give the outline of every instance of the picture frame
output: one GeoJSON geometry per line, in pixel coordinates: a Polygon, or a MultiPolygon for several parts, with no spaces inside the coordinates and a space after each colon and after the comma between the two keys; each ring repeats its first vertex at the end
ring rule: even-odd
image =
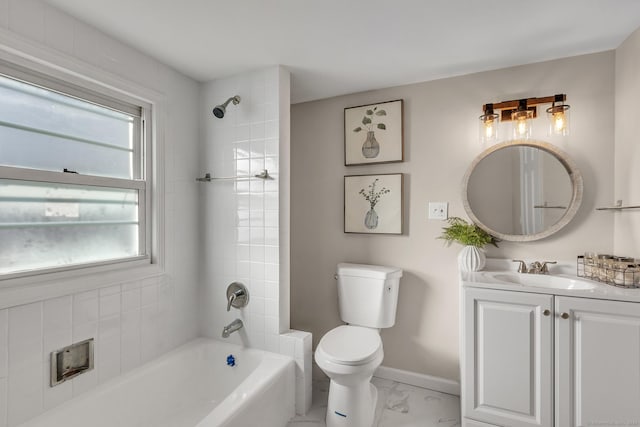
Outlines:
{"type": "Polygon", "coordinates": [[[403,105],[403,99],[352,107],[344,108],[344,140],[345,166],[400,162],[404,161],[403,105]]]}
{"type": "Polygon", "coordinates": [[[404,177],[402,173],[390,174],[356,175],[344,176],[344,233],[381,234],[394,234],[399,235],[403,233],[404,177]]]}

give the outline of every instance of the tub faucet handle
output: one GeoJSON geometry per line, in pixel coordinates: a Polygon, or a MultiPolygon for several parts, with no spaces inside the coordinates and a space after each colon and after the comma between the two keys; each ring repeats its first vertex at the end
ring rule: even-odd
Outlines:
{"type": "Polygon", "coordinates": [[[512,262],[516,262],[519,263],[517,272],[520,273],[526,273],[528,272],[526,264],[523,260],[512,260],[512,262]]]}
{"type": "Polygon", "coordinates": [[[228,312],[229,312],[232,305],[232,304],[236,298],[236,294],[234,293],[228,298],[227,311],[228,312]]]}
{"type": "Polygon", "coordinates": [[[238,308],[243,308],[248,304],[249,300],[249,293],[247,288],[241,283],[237,282],[232,282],[228,287],[226,292],[227,302],[227,311],[230,311],[231,307],[238,308]]]}

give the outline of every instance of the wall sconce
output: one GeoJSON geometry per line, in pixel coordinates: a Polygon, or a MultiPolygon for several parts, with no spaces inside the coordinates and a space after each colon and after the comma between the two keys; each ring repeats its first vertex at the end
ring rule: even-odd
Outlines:
{"type": "Polygon", "coordinates": [[[534,111],[527,109],[527,99],[518,100],[518,108],[511,113],[511,119],[513,123],[512,129],[513,139],[530,139],[532,132],[532,120],[534,117],[534,111]]]}
{"type": "Polygon", "coordinates": [[[493,142],[497,141],[498,126],[499,120],[499,115],[495,113],[493,108],[493,104],[489,103],[484,106],[484,114],[479,117],[480,121],[479,134],[480,140],[482,143],[493,142]]]}
{"type": "Polygon", "coordinates": [[[484,114],[480,116],[480,132],[479,136],[481,142],[497,141],[497,126],[499,121],[512,121],[512,138],[517,139],[529,139],[532,134],[532,120],[537,117],[537,109],[536,105],[552,103],[552,106],[546,109],[550,121],[549,128],[549,134],[568,136],[569,130],[569,120],[568,111],[570,106],[564,103],[566,99],[565,93],[552,96],[505,101],[499,103],[482,105],[484,114]]]}
{"type": "Polygon", "coordinates": [[[563,95],[556,95],[551,107],[546,110],[549,120],[549,135],[558,135],[565,136],[569,134],[569,105],[564,104],[565,96],[563,95]]]}

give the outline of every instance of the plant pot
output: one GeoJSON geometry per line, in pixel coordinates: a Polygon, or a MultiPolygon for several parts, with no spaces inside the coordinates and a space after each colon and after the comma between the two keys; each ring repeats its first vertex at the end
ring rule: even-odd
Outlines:
{"type": "Polygon", "coordinates": [[[378,156],[380,150],[380,146],[375,137],[374,131],[368,131],[366,139],[362,147],[362,153],[365,158],[374,158],[378,156]]]}
{"type": "Polygon", "coordinates": [[[468,272],[480,271],[484,268],[486,261],[486,256],[483,250],[478,248],[474,246],[465,246],[461,251],[458,256],[458,265],[460,270],[468,272]]]}
{"type": "Polygon", "coordinates": [[[365,214],[364,224],[367,229],[375,229],[378,225],[378,215],[376,211],[372,208],[365,214]]]}

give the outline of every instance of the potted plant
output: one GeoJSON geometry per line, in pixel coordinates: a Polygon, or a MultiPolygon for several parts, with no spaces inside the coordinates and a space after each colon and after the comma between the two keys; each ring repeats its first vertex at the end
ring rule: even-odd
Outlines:
{"type": "Polygon", "coordinates": [[[443,233],[439,238],[445,240],[448,246],[452,241],[465,245],[458,257],[458,263],[461,270],[466,271],[479,271],[483,269],[486,262],[486,257],[483,249],[487,244],[491,244],[497,247],[497,239],[473,223],[470,223],[459,217],[452,217],[448,219],[449,226],[443,228],[443,233]]]}

